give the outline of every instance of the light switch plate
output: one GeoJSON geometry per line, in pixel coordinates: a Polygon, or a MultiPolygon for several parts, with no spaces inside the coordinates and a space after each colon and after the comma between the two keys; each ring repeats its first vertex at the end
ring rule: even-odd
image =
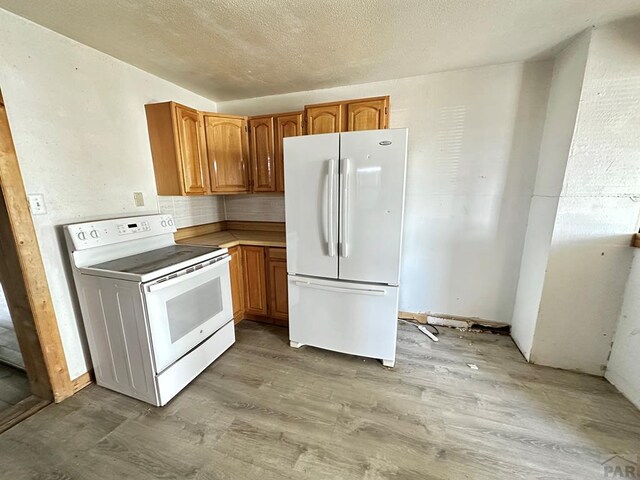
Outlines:
{"type": "Polygon", "coordinates": [[[28,195],[30,210],[33,215],[43,215],[47,213],[46,207],[43,194],[30,194],[28,195]]]}
{"type": "Polygon", "coordinates": [[[134,199],[135,205],[136,207],[140,207],[144,206],[144,197],[142,192],[134,192],[134,199]]]}

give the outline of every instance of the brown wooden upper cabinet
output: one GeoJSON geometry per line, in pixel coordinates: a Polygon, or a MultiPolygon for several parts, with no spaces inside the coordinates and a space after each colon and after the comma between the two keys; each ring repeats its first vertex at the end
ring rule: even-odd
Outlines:
{"type": "Polygon", "coordinates": [[[246,117],[208,113],[203,115],[205,149],[210,179],[210,192],[215,193],[248,193],[250,189],[250,177],[248,169],[247,121],[246,117]]]}
{"type": "Polygon", "coordinates": [[[302,112],[290,112],[292,113],[276,114],[266,116],[252,117],[249,121],[251,156],[252,192],[284,192],[284,176],[283,139],[287,137],[302,135],[302,112]]]}
{"type": "Polygon", "coordinates": [[[197,111],[173,102],[145,105],[157,189],[159,195],[200,195],[205,194],[209,191],[207,162],[203,155],[203,143],[201,133],[201,120],[197,111]]]}
{"type": "Polygon", "coordinates": [[[305,108],[305,118],[306,134],[321,134],[342,132],[344,122],[343,103],[332,103],[330,104],[322,104],[307,106],[305,108]]]}
{"type": "Polygon", "coordinates": [[[333,133],[342,132],[381,129],[388,128],[389,108],[389,96],[359,99],[305,106],[305,134],[311,134],[333,133]]]}
{"type": "Polygon", "coordinates": [[[276,157],[276,190],[279,192],[284,192],[284,159],[283,142],[284,138],[295,136],[299,136],[303,134],[303,112],[294,112],[286,114],[281,114],[276,117],[276,133],[275,137],[276,157]]]}
{"type": "Polygon", "coordinates": [[[382,97],[371,99],[365,99],[361,101],[349,101],[346,106],[347,114],[347,131],[354,131],[369,130],[384,129],[388,128],[388,109],[389,97],[382,97]]]}
{"type": "Polygon", "coordinates": [[[254,117],[249,120],[249,132],[251,155],[252,187],[252,191],[257,192],[276,192],[275,153],[274,124],[274,120],[273,116],[266,116],[264,117],[254,117]]]}
{"type": "Polygon", "coordinates": [[[283,140],[287,137],[305,134],[316,134],[389,128],[389,96],[342,101],[305,106],[304,112],[293,112],[247,117],[198,111],[173,102],[145,105],[158,195],[236,194],[258,192],[284,192],[284,161],[283,140]]]}

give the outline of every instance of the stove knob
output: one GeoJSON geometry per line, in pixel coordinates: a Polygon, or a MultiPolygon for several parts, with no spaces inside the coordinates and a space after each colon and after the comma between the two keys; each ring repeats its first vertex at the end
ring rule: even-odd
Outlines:
{"type": "Polygon", "coordinates": [[[86,240],[86,233],[81,231],[77,235],[78,239],[82,241],[86,240]]]}
{"type": "Polygon", "coordinates": [[[167,224],[172,227],[174,225],[174,221],[172,219],[168,219],[167,224]]]}
{"type": "Polygon", "coordinates": [[[167,224],[166,220],[162,220],[161,222],[161,226],[164,228],[168,227],[167,226],[167,224]]]}
{"type": "Polygon", "coordinates": [[[99,238],[99,236],[98,231],[94,229],[90,232],[90,236],[95,239],[99,238]]]}

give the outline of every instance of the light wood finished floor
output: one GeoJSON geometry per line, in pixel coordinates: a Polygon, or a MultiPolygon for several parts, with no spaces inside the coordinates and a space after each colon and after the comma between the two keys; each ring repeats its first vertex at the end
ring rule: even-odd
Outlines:
{"type": "MultiPolygon", "coordinates": [[[[9,366],[4,365],[0,363],[0,413],[31,395],[29,384],[26,374],[22,371],[9,366]]],[[[2,478],[1,473],[0,469],[0,478],[2,478]]]]}
{"type": "Polygon", "coordinates": [[[158,409],[92,385],[58,406],[53,404],[0,436],[0,474],[1,478],[112,479],[332,479],[603,479],[602,462],[615,453],[640,453],[640,413],[604,379],[526,364],[508,337],[443,329],[442,341],[434,345],[412,325],[400,324],[397,368],[386,370],[378,362],[309,348],[295,350],[288,347],[287,330],[244,321],[238,326],[237,343],[166,407],[158,409]],[[471,370],[466,363],[477,364],[478,370],[471,370]]]}

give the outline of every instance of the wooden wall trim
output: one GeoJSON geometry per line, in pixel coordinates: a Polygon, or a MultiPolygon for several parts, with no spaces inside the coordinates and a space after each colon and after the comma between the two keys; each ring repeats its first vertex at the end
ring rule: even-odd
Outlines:
{"type": "Polygon", "coordinates": [[[49,400],[45,400],[35,395],[31,395],[0,413],[0,433],[4,432],[23,420],[27,418],[51,403],[49,400]]]}
{"type": "Polygon", "coordinates": [[[0,273],[6,285],[10,278],[10,287],[7,292],[7,299],[23,356],[32,392],[37,396],[58,402],[74,394],[70,378],[40,251],[12,138],[4,102],[0,91],[0,242],[2,257],[0,264],[0,273]]]}
{"type": "Polygon", "coordinates": [[[76,393],[92,383],[94,380],[93,369],[88,371],[71,381],[73,388],[73,392],[76,393]]]}

